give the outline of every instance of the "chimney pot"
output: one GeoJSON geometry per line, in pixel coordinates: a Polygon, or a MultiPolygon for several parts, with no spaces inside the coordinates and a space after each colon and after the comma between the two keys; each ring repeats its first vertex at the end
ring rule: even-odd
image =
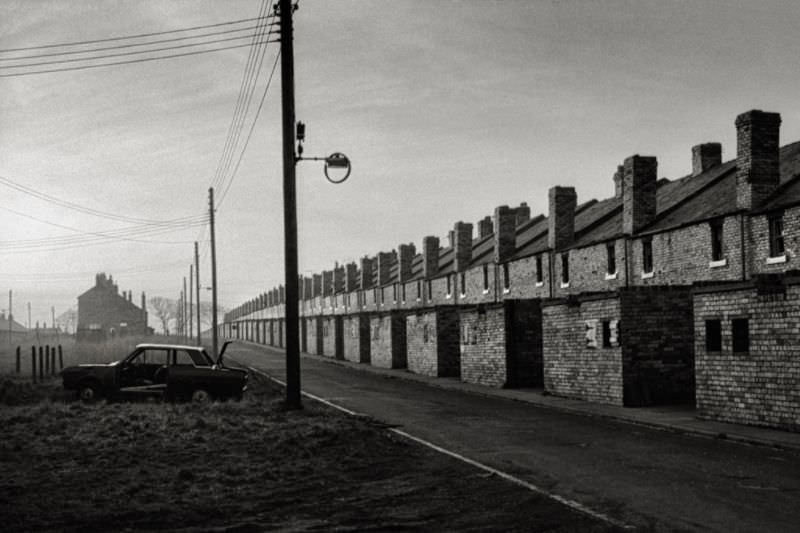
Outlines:
{"type": "Polygon", "coordinates": [[[482,239],[489,236],[494,232],[493,224],[491,216],[487,216],[482,219],[478,221],[477,225],[478,229],[478,237],[482,239]]]}

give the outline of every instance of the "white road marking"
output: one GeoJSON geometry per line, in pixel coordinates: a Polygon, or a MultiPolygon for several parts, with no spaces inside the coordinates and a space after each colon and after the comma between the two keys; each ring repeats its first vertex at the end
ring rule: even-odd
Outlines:
{"type": "MultiPolygon", "coordinates": [[[[394,428],[386,428],[391,432],[443,454],[461,461],[479,469],[497,476],[533,492],[556,501],[574,510],[614,526],[626,529],[636,529],[632,525],[619,521],[605,514],[590,508],[578,502],[553,493],[510,474],[494,468],[474,460],[398,429],[394,428]]],[[[301,391],[302,395],[306,397],[352,416],[366,416],[305,391],[301,391]]],[[[286,383],[252,366],[247,366],[249,370],[285,387],[286,383]]]]}

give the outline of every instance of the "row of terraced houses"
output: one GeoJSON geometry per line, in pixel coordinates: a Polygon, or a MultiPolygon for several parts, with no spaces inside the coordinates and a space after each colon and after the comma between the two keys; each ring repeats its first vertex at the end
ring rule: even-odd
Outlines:
{"type": "MultiPolygon", "coordinates": [[[[457,222],[445,243],[432,236],[423,238],[420,251],[411,243],[300,280],[301,348],[305,352],[439,377],[451,377],[492,387],[540,387],[550,394],[624,406],[694,403],[699,417],[800,431],[800,275],[796,274],[800,258],[800,142],[779,145],[780,114],[753,110],[736,117],[736,159],[724,162],[719,142],[692,147],[692,174],[675,180],[658,179],[656,157],[632,155],[613,173],[614,197],[579,203],[574,187],[558,187],[549,190],[549,213],[532,217],[528,205],[502,206],[476,224],[457,222]]],[[[226,314],[221,335],[276,346],[284,345],[283,288],[277,286],[226,314]]]]}

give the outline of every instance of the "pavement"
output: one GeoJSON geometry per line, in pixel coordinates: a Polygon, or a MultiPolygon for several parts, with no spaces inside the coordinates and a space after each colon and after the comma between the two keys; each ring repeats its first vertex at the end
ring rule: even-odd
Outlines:
{"type": "MultiPolygon", "coordinates": [[[[509,389],[495,388],[463,382],[456,378],[442,378],[419,375],[403,369],[387,369],[302,352],[302,357],[322,362],[344,366],[358,371],[367,372],[389,378],[408,380],[438,388],[529,403],[542,407],[592,417],[603,418],[684,434],[781,449],[800,450],[800,434],[787,431],[707,420],[699,417],[693,406],[623,407],[599,404],[545,394],[542,388],[521,388],[509,389]]],[[[260,344],[236,341],[256,346],[260,344]]],[[[269,347],[282,352],[281,348],[269,347]]]]}

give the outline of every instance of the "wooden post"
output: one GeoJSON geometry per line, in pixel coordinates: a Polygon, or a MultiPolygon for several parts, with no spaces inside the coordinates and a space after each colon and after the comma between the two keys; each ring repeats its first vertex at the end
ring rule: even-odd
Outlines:
{"type": "Polygon", "coordinates": [[[55,376],[56,374],[57,376],[56,361],[56,349],[55,345],[51,347],[50,355],[51,361],[50,367],[51,369],[51,375],[55,376]]]}
{"type": "Polygon", "coordinates": [[[39,377],[40,381],[44,381],[44,358],[43,347],[39,345],[38,355],[39,373],[39,377]]]}
{"type": "Polygon", "coordinates": [[[21,347],[17,345],[16,352],[16,373],[19,374],[21,373],[21,347]]]}
{"type": "Polygon", "coordinates": [[[58,350],[59,366],[60,370],[63,370],[64,366],[63,361],[63,354],[62,345],[58,345],[58,350]]]}
{"type": "Polygon", "coordinates": [[[37,377],[36,356],[36,350],[35,346],[32,346],[32,354],[31,358],[32,372],[32,377],[34,384],[36,381],[37,377]]]}
{"type": "Polygon", "coordinates": [[[45,345],[45,366],[44,364],[45,372],[45,376],[49,376],[51,374],[50,363],[50,349],[49,345],[45,345]]]}

